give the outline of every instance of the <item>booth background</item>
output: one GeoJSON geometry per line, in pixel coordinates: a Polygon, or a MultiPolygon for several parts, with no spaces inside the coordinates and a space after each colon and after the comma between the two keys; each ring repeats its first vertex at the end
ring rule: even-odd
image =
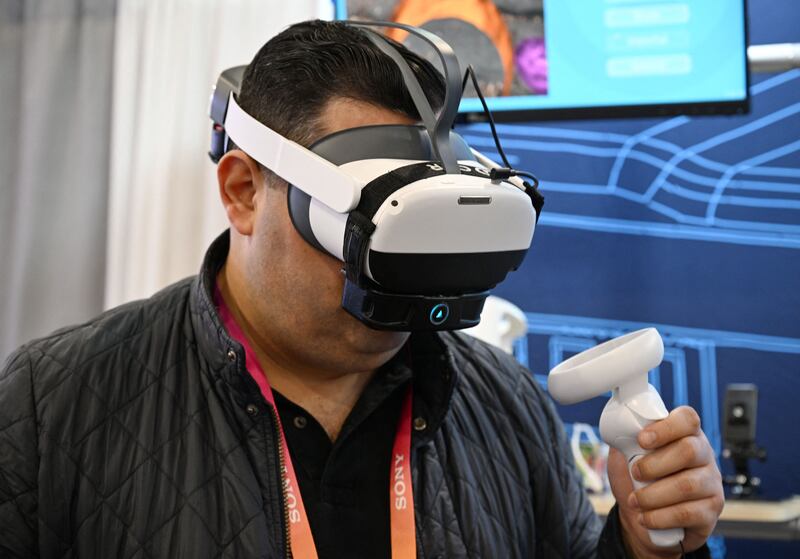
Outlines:
{"type": "MultiPolygon", "coordinates": [[[[800,492],[800,447],[794,427],[800,418],[800,70],[777,75],[753,76],[753,112],[748,116],[529,123],[499,127],[506,147],[517,165],[539,174],[547,203],[526,263],[495,291],[526,311],[531,329],[516,353],[541,379],[555,362],[606,338],[639,326],[657,325],[666,339],[667,355],[656,379],[668,403],[688,402],[700,410],[713,445],[720,447],[720,417],[726,384],[751,381],[759,387],[758,442],[770,453],[766,463],[752,466],[763,481],[763,496],[776,499],[800,492]]],[[[290,22],[332,15],[328,0],[287,2],[258,0],[6,0],[0,11],[0,182],[0,358],[25,341],[67,324],[83,321],[111,306],[150,294],[173,281],[196,272],[206,245],[226,224],[216,196],[214,169],[206,156],[209,129],[206,112],[210,86],[224,67],[248,61],[264,41],[290,22]]],[[[800,3],[790,0],[749,0],[749,23],[751,43],[800,42],[800,3]]],[[[797,557],[799,544],[730,540],[715,543],[716,556],[751,558],[767,550],[770,557],[797,557]]],[[[603,402],[599,400],[561,410],[565,420],[595,423],[603,402]]],[[[478,125],[460,129],[478,147],[493,151],[486,127],[478,125]]]]}
{"type": "Polygon", "coordinates": [[[84,321],[107,308],[151,294],[170,283],[196,272],[206,246],[227,224],[217,194],[214,168],[207,156],[209,137],[208,102],[212,86],[223,69],[250,61],[263,42],[291,23],[317,17],[331,18],[334,10],[329,0],[76,0],[0,0],[0,123],[4,132],[0,139],[0,321],[0,358],[23,342],[64,325],[84,321]]]}
{"type": "MultiPolygon", "coordinates": [[[[800,447],[796,427],[800,419],[800,110],[800,69],[781,74],[751,76],[752,112],[747,116],[695,117],[520,124],[499,126],[505,150],[516,158],[513,163],[538,175],[547,201],[531,249],[522,267],[494,291],[526,311],[530,332],[515,351],[544,385],[547,372],[561,360],[608,338],[633,329],[656,325],[666,341],[665,361],[653,377],[669,407],[689,402],[702,414],[704,430],[719,454],[725,386],[731,383],[755,383],[759,392],[757,443],[769,452],[766,463],[751,462],[751,471],[762,479],[762,498],[779,499],[800,493],[800,447]]],[[[800,2],[749,1],[750,43],[800,42],[800,2]]],[[[715,542],[715,556],[748,558],[765,554],[771,557],[798,557],[800,543],[752,542],[730,539],[715,542]]],[[[596,424],[606,399],[601,397],[580,405],[558,407],[564,420],[596,424]]],[[[489,153],[495,151],[487,125],[473,125],[460,128],[470,144],[489,153]]],[[[733,473],[729,460],[721,460],[723,474],[733,473]]]]}

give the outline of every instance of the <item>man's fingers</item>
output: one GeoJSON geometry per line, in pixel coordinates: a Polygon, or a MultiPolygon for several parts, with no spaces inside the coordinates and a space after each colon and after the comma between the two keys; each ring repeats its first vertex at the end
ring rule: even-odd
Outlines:
{"type": "Polygon", "coordinates": [[[704,532],[711,534],[724,505],[724,499],[720,493],[711,497],[682,503],[654,510],[644,511],[639,518],[641,524],[649,529],[690,528],[700,529],[704,532]]]}
{"type": "Polygon", "coordinates": [[[684,502],[692,501],[717,495],[720,490],[720,474],[715,466],[708,465],[689,469],[655,482],[650,485],[633,493],[629,499],[629,503],[633,506],[637,506],[644,510],[658,509],[684,502]]]}
{"type": "Polygon", "coordinates": [[[638,436],[638,441],[641,447],[647,449],[658,448],[678,439],[699,433],[701,424],[699,416],[693,408],[686,406],[682,406],[673,410],[666,419],[652,423],[640,432],[638,436]]]}
{"type": "Polygon", "coordinates": [[[694,468],[706,465],[714,460],[713,451],[703,433],[696,436],[686,436],[654,451],[637,461],[632,468],[633,477],[640,481],[650,481],[659,479],[685,469],[694,468]]]}

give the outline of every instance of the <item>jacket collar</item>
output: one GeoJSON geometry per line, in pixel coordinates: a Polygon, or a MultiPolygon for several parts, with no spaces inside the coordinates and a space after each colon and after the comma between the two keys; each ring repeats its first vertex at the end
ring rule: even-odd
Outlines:
{"type": "Polygon", "coordinates": [[[248,400],[252,402],[254,397],[259,393],[258,388],[244,369],[245,353],[241,345],[230,337],[221,320],[213,301],[213,293],[217,276],[227,257],[230,240],[229,231],[225,230],[210,246],[206,254],[199,274],[193,282],[190,295],[190,305],[193,327],[196,334],[199,353],[205,358],[209,365],[208,369],[212,377],[219,377],[235,389],[242,401],[248,400]]]}
{"type": "MultiPolygon", "coordinates": [[[[225,231],[210,246],[205,256],[201,270],[192,285],[190,297],[191,318],[197,338],[198,350],[208,363],[212,376],[218,376],[238,392],[243,402],[256,396],[260,396],[260,391],[244,367],[245,355],[242,346],[229,336],[219,316],[213,301],[213,293],[217,276],[227,257],[230,241],[229,231],[225,231]]],[[[413,402],[413,417],[424,420],[425,428],[414,430],[414,446],[425,443],[433,437],[446,416],[457,379],[457,372],[453,353],[443,337],[436,333],[422,332],[412,334],[409,340],[414,387],[413,402]]]]}

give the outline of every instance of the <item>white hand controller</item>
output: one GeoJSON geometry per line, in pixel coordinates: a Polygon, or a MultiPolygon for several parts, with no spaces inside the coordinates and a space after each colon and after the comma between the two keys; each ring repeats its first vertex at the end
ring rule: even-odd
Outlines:
{"type": "MultiPolygon", "coordinates": [[[[563,362],[550,371],[548,379],[548,391],[560,404],[573,404],[612,391],[612,396],[602,412],[599,425],[602,438],[606,443],[622,452],[628,462],[629,471],[635,462],[649,452],[638,445],[637,436],[640,431],[652,422],[666,418],[668,412],[660,396],[653,386],[648,383],[648,371],[661,363],[664,351],[662,339],[655,328],[646,328],[608,341],[583,352],[563,362]]],[[[684,538],[684,529],[649,530],[650,538],[654,545],[661,547],[677,546],[684,538]]],[[[633,480],[634,488],[639,489],[650,483],[633,480]]]]}

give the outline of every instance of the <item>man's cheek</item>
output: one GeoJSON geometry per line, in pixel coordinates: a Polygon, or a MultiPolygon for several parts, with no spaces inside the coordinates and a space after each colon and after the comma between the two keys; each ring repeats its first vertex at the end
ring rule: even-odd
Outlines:
{"type": "Polygon", "coordinates": [[[313,304],[323,306],[330,310],[336,307],[340,306],[342,294],[344,286],[344,276],[339,272],[338,268],[329,266],[318,266],[314,271],[309,273],[308,278],[308,293],[309,299],[313,304]]]}

